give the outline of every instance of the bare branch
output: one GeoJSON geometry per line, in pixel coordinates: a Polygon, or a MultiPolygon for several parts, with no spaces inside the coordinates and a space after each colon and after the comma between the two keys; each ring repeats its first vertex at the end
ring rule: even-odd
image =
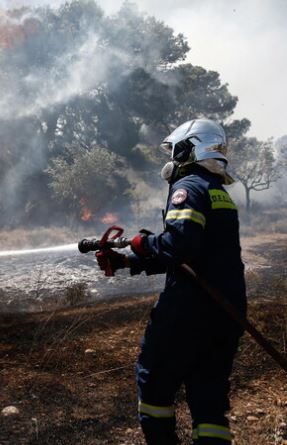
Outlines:
{"type": "Polygon", "coordinates": [[[231,157],[233,161],[233,174],[235,178],[243,184],[246,190],[251,191],[261,191],[269,189],[272,183],[273,183],[279,179],[282,169],[278,162],[275,160],[273,152],[273,140],[263,141],[265,142],[259,141],[255,138],[243,138],[233,145],[233,152],[231,157]]]}

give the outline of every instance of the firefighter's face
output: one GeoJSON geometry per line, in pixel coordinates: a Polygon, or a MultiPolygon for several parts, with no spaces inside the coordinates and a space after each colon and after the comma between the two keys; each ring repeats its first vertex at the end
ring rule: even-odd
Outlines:
{"type": "Polygon", "coordinates": [[[170,159],[176,163],[181,164],[186,162],[189,160],[194,147],[194,144],[188,139],[180,141],[178,143],[174,144],[170,142],[164,142],[160,145],[160,149],[165,153],[169,155],[170,159]]]}
{"type": "Polygon", "coordinates": [[[161,177],[166,180],[170,183],[174,182],[177,178],[180,167],[186,163],[191,161],[194,145],[187,139],[179,142],[174,145],[170,142],[166,142],[162,143],[160,147],[163,152],[169,155],[170,161],[166,163],[162,169],[161,173],[161,177]]]}

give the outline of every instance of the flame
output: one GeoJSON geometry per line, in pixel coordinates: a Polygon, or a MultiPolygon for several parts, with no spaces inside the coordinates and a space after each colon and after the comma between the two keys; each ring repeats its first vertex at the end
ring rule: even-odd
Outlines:
{"type": "Polygon", "coordinates": [[[107,224],[113,224],[119,221],[117,215],[110,212],[108,212],[100,219],[102,223],[107,224]]]}
{"type": "Polygon", "coordinates": [[[84,222],[92,220],[92,213],[89,209],[85,208],[82,211],[81,220],[86,221],[84,222]]]}
{"type": "Polygon", "coordinates": [[[93,215],[92,212],[87,206],[86,200],[83,198],[81,198],[80,201],[81,207],[82,205],[81,220],[85,221],[89,221],[93,219],[93,215]]]}

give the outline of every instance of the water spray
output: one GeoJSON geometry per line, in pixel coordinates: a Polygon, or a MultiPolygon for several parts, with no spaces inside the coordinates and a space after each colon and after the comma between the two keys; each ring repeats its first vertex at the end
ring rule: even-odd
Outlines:
{"type": "Polygon", "coordinates": [[[43,253],[56,252],[71,250],[75,250],[77,249],[77,245],[78,244],[74,243],[73,244],[69,244],[57,246],[47,247],[40,248],[30,249],[12,250],[0,251],[0,257],[14,256],[23,255],[43,253]]]}

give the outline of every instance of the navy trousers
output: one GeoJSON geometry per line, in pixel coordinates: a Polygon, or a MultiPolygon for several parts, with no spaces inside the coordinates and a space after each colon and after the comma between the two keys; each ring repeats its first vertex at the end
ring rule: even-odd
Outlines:
{"type": "Polygon", "coordinates": [[[227,419],[225,415],[229,407],[229,379],[232,368],[233,359],[237,349],[240,335],[235,327],[223,316],[220,321],[215,323],[210,315],[203,320],[189,315],[189,311],[182,307],[178,310],[173,305],[159,304],[152,310],[151,317],[142,342],[141,350],[136,367],[137,381],[139,397],[139,418],[147,445],[174,445],[179,443],[176,431],[176,423],[174,403],[176,393],[182,384],[185,384],[186,397],[193,421],[193,439],[195,445],[226,445],[231,444],[231,435],[227,419]]]}

